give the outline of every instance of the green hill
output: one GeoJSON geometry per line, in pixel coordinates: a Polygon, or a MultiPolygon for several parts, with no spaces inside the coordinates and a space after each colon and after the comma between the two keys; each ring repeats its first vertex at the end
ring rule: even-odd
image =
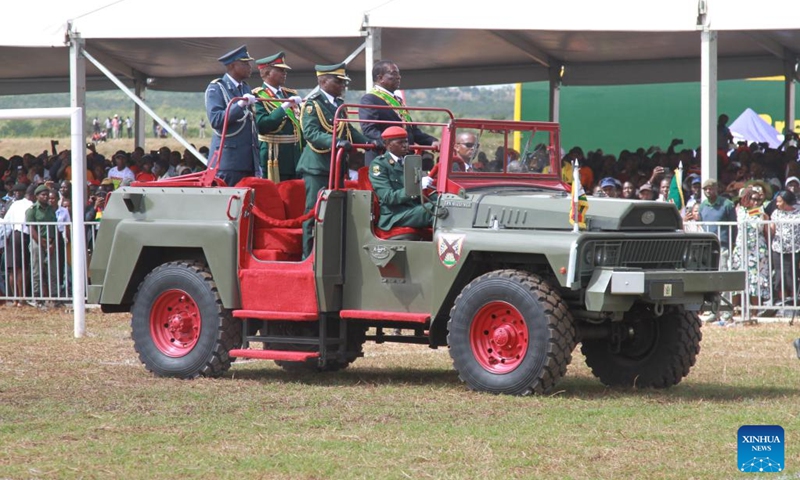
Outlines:
{"type": "MultiPolygon", "coordinates": [[[[441,107],[451,110],[456,117],[503,119],[513,119],[514,93],[513,85],[492,88],[480,87],[443,88],[405,91],[407,103],[412,106],[441,107]]],[[[156,113],[165,118],[186,118],[191,132],[197,130],[200,119],[205,117],[203,92],[177,92],[147,91],[146,102],[156,113]]],[[[96,117],[101,121],[116,114],[123,118],[134,115],[134,103],[121,91],[103,91],[99,92],[88,92],[86,97],[87,119],[86,132],[91,131],[91,121],[96,117]]],[[[0,121],[0,137],[67,137],[70,133],[68,120],[15,120],[11,121],[0,121]]],[[[69,94],[0,96],[0,109],[64,107],[69,106],[69,94]]],[[[349,103],[357,103],[364,91],[349,91],[346,98],[349,103]]],[[[421,113],[415,116],[420,120],[431,121],[442,120],[435,115],[421,113]]],[[[309,90],[299,92],[304,96],[309,90]]]]}

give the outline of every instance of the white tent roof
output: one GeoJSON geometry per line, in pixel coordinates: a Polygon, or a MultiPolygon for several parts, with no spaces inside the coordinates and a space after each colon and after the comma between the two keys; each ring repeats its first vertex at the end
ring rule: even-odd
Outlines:
{"type": "MultiPolygon", "coordinates": [[[[0,94],[69,90],[68,50],[63,43],[69,19],[85,41],[86,50],[121,77],[153,79],[148,88],[184,91],[202,90],[222,70],[215,58],[243,43],[256,58],[284,50],[292,68],[291,85],[306,88],[314,84],[313,66],[317,63],[336,63],[346,58],[364,42],[364,26],[382,28],[382,57],[394,60],[404,72],[403,88],[488,84],[547,80],[549,65],[564,65],[564,85],[650,83],[700,80],[700,41],[697,0],[674,0],[659,3],[634,0],[610,0],[603,2],[568,0],[531,5],[507,0],[497,0],[478,8],[450,1],[394,0],[358,0],[330,9],[327,2],[306,0],[291,2],[291,12],[279,16],[254,9],[223,18],[224,7],[207,8],[194,2],[154,0],[84,0],[77,2],[47,0],[17,7],[17,13],[6,12],[0,20],[0,54],[8,67],[0,75],[0,94]]],[[[719,79],[784,74],[784,59],[794,65],[800,49],[800,23],[792,13],[794,2],[786,0],[706,0],[710,28],[718,32],[719,79]]],[[[111,88],[111,84],[91,65],[87,66],[87,89],[111,88]]],[[[348,66],[356,88],[364,87],[364,55],[359,56],[348,66]]]]}

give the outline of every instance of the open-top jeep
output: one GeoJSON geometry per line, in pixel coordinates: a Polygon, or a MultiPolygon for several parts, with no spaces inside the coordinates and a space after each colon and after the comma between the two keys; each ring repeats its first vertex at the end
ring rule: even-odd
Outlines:
{"type": "Polygon", "coordinates": [[[559,126],[552,123],[454,119],[448,114],[447,122],[425,124],[441,130],[435,190],[435,202],[420,191],[420,156],[409,156],[405,162],[407,194],[418,194],[435,215],[432,229],[384,231],[377,229],[378,205],[369,180],[370,168],[362,168],[357,182],[343,181],[343,151],[333,151],[329,189],[322,191],[315,210],[304,215],[304,184],[296,180],[275,183],[250,177],[235,186],[226,186],[216,178],[213,158],[207,171],[170,180],[123,187],[110,194],[100,227],[90,269],[89,302],[100,304],[104,311],[130,311],[134,346],[146,368],[158,375],[186,378],[222,375],[236,357],[273,360],[286,369],[339,370],[362,355],[365,341],[414,343],[448,348],[459,377],[475,390],[511,394],[547,393],[564,375],[577,342],[594,374],[605,384],[663,388],[679,383],[695,362],[701,338],[699,311],[718,309],[721,291],[739,290],[744,283],[743,272],[718,272],[719,242],[713,234],[683,232],[679,214],[673,204],[591,197],[584,231],[574,232],[569,220],[571,197],[560,176],[559,126]],[[474,133],[478,143],[471,169],[465,170],[453,162],[456,138],[462,132],[474,133]],[[314,216],[314,254],[301,260],[301,222],[314,216]]]}

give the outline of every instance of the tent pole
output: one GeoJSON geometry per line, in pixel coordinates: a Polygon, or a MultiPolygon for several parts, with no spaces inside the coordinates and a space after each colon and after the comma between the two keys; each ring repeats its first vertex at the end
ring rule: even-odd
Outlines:
{"type": "Polygon", "coordinates": [[[158,115],[138,97],[108,69],[91,55],[84,50],[82,55],[93,64],[107,77],[124,93],[149,115],[154,119],[182,145],[198,159],[205,164],[207,164],[207,160],[197,149],[184,139],[175,131],[158,115]]]}
{"type": "Polygon", "coordinates": [[[365,60],[365,91],[371,91],[373,87],[372,67],[378,60],[382,59],[382,29],[371,27],[367,29],[365,60]]]}
{"type": "Polygon", "coordinates": [[[703,26],[701,34],[701,80],[700,84],[701,92],[701,173],[703,179],[717,179],[718,174],[717,167],[717,131],[716,127],[717,121],[717,32],[709,30],[707,26],[703,26]]]}
{"type": "MultiPolygon", "coordinates": [[[[796,89],[795,78],[797,74],[795,70],[798,61],[793,57],[789,56],[789,60],[784,60],[785,94],[784,103],[785,101],[785,116],[784,114],[785,123],[784,130],[795,131],[795,123],[796,113],[795,109],[796,89]]],[[[783,131],[778,133],[784,134],[786,132],[783,131]]]]}
{"type": "MultiPolygon", "coordinates": [[[[135,104],[134,109],[134,142],[135,146],[145,148],[147,127],[146,122],[147,117],[143,113],[138,104],[135,104]]],[[[135,96],[143,101],[145,100],[146,83],[146,79],[138,76],[134,80],[134,92],[135,96]]]]}
{"type": "Polygon", "coordinates": [[[87,250],[86,245],[86,231],[84,223],[84,210],[86,195],[86,149],[84,128],[85,122],[85,95],[86,89],[85,60],[82,54],[84,42],[78,33],[72,31],[71,23],[68,27],[70,50],[70,105],[73,110],[71,118],[71,134],[72,156],[71,160],[72,184],[72,228],[71,235],[72,259],[72,281],[74,329],[74,338],[82,338],[85,334],[85,290],[88,269],[86,263],[87,250]]]}

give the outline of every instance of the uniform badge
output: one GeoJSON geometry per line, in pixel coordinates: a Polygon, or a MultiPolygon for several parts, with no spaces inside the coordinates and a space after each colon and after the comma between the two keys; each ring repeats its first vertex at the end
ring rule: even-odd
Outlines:
{"type": "Polygon", "coordinates": [[[391,157],[388,161],[389,165],[392,165],[392,167],[395,163],[394,159],[392,158],[391,157]]]}
{"type": "Polygon", "coordinates": [[[373,175],[375,176],[379,176],[380,174],[380,166],[378,165],[373,165],[372,170],[373,175]]]}
{"type": "Polygon", "coordinates": [[[441,263],[448,268],[453,268],[458,262],[461,256],[463,248],[464,235],[442,234],[438,238],[438,252],[441,263]]]}
{"type": "Polygon", "coordinates": [[[306,107],[306,114],[311,114],[313,112],[313,108],[311,104],[308,104],[306,107]]]}

